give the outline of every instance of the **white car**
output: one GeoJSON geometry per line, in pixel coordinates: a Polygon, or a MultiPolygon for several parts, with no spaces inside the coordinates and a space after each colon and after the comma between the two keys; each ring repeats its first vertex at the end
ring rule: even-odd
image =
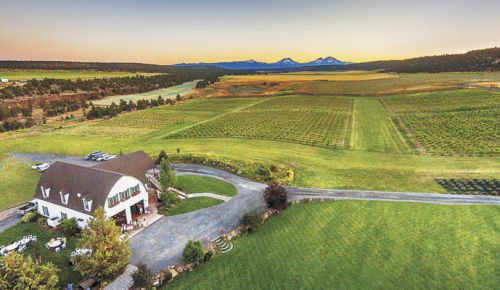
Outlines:
{"type": "Polygon", "coordinates": [[[94,156],[103,152],[99,151],[95,151],[90,153],[86,156],[85,155],[85,160],[89,160],[90,159],[94,156]]]}
{"type": "Polygon", "coordinates": [[[38,163],[40,164],[33,165],[32,168],[34,170],[40,171],[42,172],[46,170],[50,167],[50,163],[38,163]]]}
{"type": "Polygon", "coordinates": [[[114,159],[118,156],[116,155],[108,155],[103,159],[106,161],[114,159]]]}

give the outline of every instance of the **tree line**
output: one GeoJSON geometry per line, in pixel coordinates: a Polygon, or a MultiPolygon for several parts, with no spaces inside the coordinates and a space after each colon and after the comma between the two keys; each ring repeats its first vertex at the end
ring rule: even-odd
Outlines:
{"type": "MultiPolygon", "coordinates": [[[[182,83],[194,80],[192,77],[183,75],[160,74],[162,75],[145,76],[139,75],[131,77],[121,77],[83,80],[81,79],[74,80],[58,79],[32,79],[22,86],[14,85],[8,86],[0,90],[0,99],[11,99],[16,97],[29,96],[63,95],[85,93],[88,99],[98,99],[103,97],[112,95],[141,93],[182,84],[182,83]]],[[[214,82],[218,80],[218,75],[209,75],[202,79],[208,82],[214,82]]]]}
{"type": "Polygon", "coordinates": [[[122,99],[120,100],[119,104],[112,102],[110,106],[96,106],[90,102],[90,109],[85,115],[88,120],[106,117],[113,117],[123,112],[130,112],[136,110],[143,110],[148,108],[152,108],[168,104],[173,105],[177,102],[181,101],[182,97],[178,94],[176,97],[176,100],[169,99],[165,99],[161,96],[158,96],[158,98],[149,100],[147,99],[138,100],[137,102],[133,102],[132,100],[126,101],[122,99]]]}
{"type": "Polygon", "coordinates": [[[383,70],[388,72],[409,73],[420,73],[425,72],[429,73],[450,72],[477,72],[500,71],[500,48],[495,47],[487,49],[469,51],[463,54],[450,54],[420,57],[402,60],[374,61],[370,62],[347,64],[349,65],[334,65],[306,67],[283,69],[274,69],[273,71],[283,72],[300,71],[329,71],[352,70],[383,70]]]}

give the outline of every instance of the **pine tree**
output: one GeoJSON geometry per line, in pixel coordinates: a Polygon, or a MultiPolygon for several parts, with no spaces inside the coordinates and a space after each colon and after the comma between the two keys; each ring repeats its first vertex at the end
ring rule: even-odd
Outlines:
{"type": "Polygon", "coordinates": [[[81,273],[83,277],[96,279],[98,281],[107,281],[116,278],[125,268],[128,263],[131,253],[130,245],[127,242],[120,239],[120,230],[115,224],[114,219],[106,218],[102,206],[95,210],[94,217],[89,223],[88,227],[83,230],[81,238],[78,242],[78,247],[92,249],[91,255],[82,255],[74,257],[74,269],[81,273]]]}

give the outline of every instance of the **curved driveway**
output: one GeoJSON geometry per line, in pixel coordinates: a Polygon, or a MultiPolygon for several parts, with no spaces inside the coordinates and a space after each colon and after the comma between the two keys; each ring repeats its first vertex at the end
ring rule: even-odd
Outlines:
{"type": "MultiPolygon", "coordinates": [[[[196,240],[201,240],[207,237],[213,239],[217,237],[221,228],[228,230],[232,229],[239,224],[244,214],[252,210],[265,207],[261,194],[267,185],[219,170],[199,165],[181,164],[174,164],[173,167],[179,175],[202,175],[209,176],[227,181],[233,184],[237,189],[238,194],[225,203],[193,212],[162,218],[130,239],[133,254],[131,263],[136,265],[140,261],[145,263],[155,272],[180,262],[183,248],[189,239],[196,240]]],[[[444,204],[487,204],[500,205],[500,197],[439,194],[425,193],[387,192],[372,191],[338,190],[288,187],[290,200],[298,200],[306,198],[320,198],[344,200],[370,200],[416,202],[444,204]]]]}
{"type": "Polygon", "coordinates": [[[238,194],[227,202],[211,207],[188,213],[172,216],[164,217],[152,224],[130,239],[133,253],[131,263],[135,265],[140,261],[146,263],[154,273],[170,265],[178,264],[182,257],[182,251],[188,240],[202,240],[207,237],[214,239],[219,236],[220,229],[230,230],[238,226],[244,214],[251,210],[264,207],[264,203],[261,197],[261,193],[267,185],[256,182],[219,170],[197,165],[186,165],[172,165],[179,175],[187,174],[204,175],[210,176],[228,181],[236,187],[238,194]]]}

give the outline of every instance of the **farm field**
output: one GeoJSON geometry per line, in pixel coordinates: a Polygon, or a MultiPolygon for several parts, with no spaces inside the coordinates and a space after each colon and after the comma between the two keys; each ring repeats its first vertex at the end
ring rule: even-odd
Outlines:
{"type": "Polygon", "coordinates": [[[153,75],[153,73],[143,73],[111,71],[93,71],[59,70],[0,70],[0,78],[6,78],[10,80],[28,80],[42,78],[67,79],[83,79],[102,78],[123,77],[141,75],[153,75]]]}
{"type": "Polygon", "coordinates": [[[445,91],[437,93],[424,93],[409,95],[392,96],[382,99],[396,123],[400,125],[401,129],[416,148],[424,152],[441,155],[469,155],[500,156],[500,93],[487,91],[472,90],[463,90],[461,91],[445,91]]]}
{"type": "Polygon", "coordinates": [[[211,177],[204,176],[186,175],[178,176],[176,186],[180,189],[186,193],[190,194],[195,193],[213,193],[226,196],[234,196],[237,192],[235,187],[231,184],[227,182],[211,177]]]}
{"type": "Polygon", "coordinates": [[[110,105],[113,103],[118,104],[122,100],[127,101],[127,102],[131,100],[135,102],[138,100],[146,99],[149,100],[158,98],[158,96],[162,96],[163,99],[171,99],[175,98],[178,94],[184,96],[192,91],[196,85],[197,81],[193,81],[191,82],[187,82],[180,85],[175,86],[167,88],[160,89],[148,92],[128,95],[121,95],[111,96],[101,99],[92,102],[97,105],[110,105]]]}
{"type": "Polygon", "coordinates": [[[234,240],[234,249],[228,253],[219,255],[209,262],[200,266],[193,272],[184,274],[162,289],[248,289],[249,284],[251,289],[453,289],[495,289],[500,282],[498,274],[499,253],[498,246],[500,240],[498,215],[500,210],[495,206],[453,206],[405,203],[350,201],[327,202],[294,205],[278,216],[271,219],[255,233],[234,240]]]}
{"type": "Polygon", "coordinates": [[[242,111],[226,115],[221,118],[183,130],[169,136],[173,138],[204,138],[209,137],[222,138],[229,137],[249,139],[265,139],[277,141],[338,148],[349,148],[352,99],[347,98],[323,97],[318,103],[308,97],[290,96],[270,99],[255,106],[248,107],[242,111]]]}
{"type": "Polygon", "coordinates": [[[225,97],[236,96],[273,96],[283,94],[339,95],[358,96],[391,95],[389,94],[423,92],[442,90],[459,89],[491,82],[495,83],[500,81],[500,73],[449,73],[429,74],[425,73],[405,74],[380,74],[374,71],[349,71],[347,72],[305,72],[282,74],[270,74],[273,80],[265,78],[270,75],[234,76],[224,77],[216,84],[193,94],[197,96],[225,97]]]}
{"type": "Polygon", "coordinates": [[[304,72],[282,73],[257,74],[255,75],[244,75],[228,76],[223,79],[223,81],[240,83],[238,82],[276,82],[280,81],[287,82],[294,81],[292,82],[324,81],[334,81],[371,80],[376,79],[397,78],[398,74],[384,73],[379,73],[375,71],[333,71],[331,72],[304,72]]]}
{"type": "MultiPolygon", "coordinates": [[[[401,133],[394,121],[394,115],[421,116],[433,115],[438,119],[449,114],[482,112],[487,107],[495,114],[493,109],[498,105],[498,99],[490,96],[495,92],[482,89],[456,89],[445,91],[407,95],[355,97],[332,95],[302,95],[298,94],[271,96],[193,99],[174,105],[123,114],[107,120],[75,123],[70,127],[59,129],[46,128],[49,132],[36,131],[31,134],[27,131],[17,137],[7,134],[0,149],[0,163],[10,164],[9,152],[53,153],[82,155],[95,150],[102,150],[113,154],[144,150],[154,157],[162,150],[174,157],[178,149],[182,155],[203,155],[215,160],[231,160],[252,163],[260,162],[293,169],[295,178],[290,185],[312,187],[393,191],[438,192],[445,193],[445,189],[435,182],[435,178],[448,179],[479,178],[498,179],[500,172],[500,158],[475,153],[483,146],[498,150],[498,144],[476,142],[467,148],[474,154],[435,154],[415,150],[413,140],[401,133]],[[418,113],[414,114],[411,109],[410,99],[420,103],[418,113]],[[464,105],[457,106],[457,102],[452,102],[453,98],[465,98],[464,105]],[[418,101],[421,96],[425,101],[418,101]]],[[[19,170],[14,179],[0,179],[0,188],[14,188],[8,191],[9,195],[17,195],[7,207],[29,199],[38,178],[31,170],[19,170]]],[[[484,131],[475,132],[477,137],[497,136],[492,127],[484,126],[484,131]]],[[[450,133],[457,144],[470,144],[460,136],[460,127],[450,133]]],[[[435,139],[441,132],[422,127],[435,139]]],[[[489,74],[477,74],[468,78],[485,79],[489,74]]],[[[497,119],[484,119],[485,124],[497,124],[497,119]]],[[[437,79],[450,77],[437,75],[437,79]]],[[[427,75],[414,78],[431,78],[427,75]]],[[[15,172],[3,173],[12,176],[15,172]]],[[[471,127],[464,123],[463,128],[471,127]]]]}

